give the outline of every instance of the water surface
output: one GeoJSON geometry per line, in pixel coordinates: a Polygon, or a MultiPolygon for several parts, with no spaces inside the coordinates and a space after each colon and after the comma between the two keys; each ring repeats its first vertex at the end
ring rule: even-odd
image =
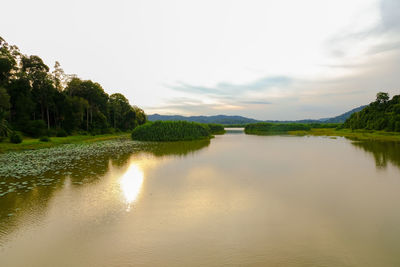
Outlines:
{"type": "MultiPolygon", "coordinates": [[[[47,174],[53,183],[43,183],[31,190],[21,189],[0,198],[0,266],[210,266],[233,265],[260,266],[400,266],[400,146],[395,143],[374,142],[355,143],[343,138],[268,136],[251,136],[231,129],[226,134],[207,141],[157,144],[144,151],[117,155],[104,155],[93,160],[83,158],[80,167],[69,171],[68,175],[47,174]]],[[[13,181],[2,179],[8,183],[13,181]]]]}

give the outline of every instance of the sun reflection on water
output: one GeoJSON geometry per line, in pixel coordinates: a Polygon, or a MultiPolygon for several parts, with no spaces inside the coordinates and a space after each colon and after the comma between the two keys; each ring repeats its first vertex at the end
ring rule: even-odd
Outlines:
{"type": "Polygon", "coordinates": [[[122,177],[120,180],[120,186],[126,202],[128,204],[127,211],[131,210],[130,209],[130,205],[135,202],[141,190],[143,184],[144,176],[143,172],[138,165],[132,164],[127,171],[122,177]]]}

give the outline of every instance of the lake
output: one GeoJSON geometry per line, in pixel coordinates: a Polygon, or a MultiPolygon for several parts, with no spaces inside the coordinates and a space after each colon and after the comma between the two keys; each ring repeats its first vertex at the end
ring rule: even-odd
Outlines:
{"type": "MultiPolygon", "coordinates": [[[[58,178],[52,183],[43,183],[28,190],[22,188],[0,198],[0,266],[218,266],[225,265],[272,266],[400,266],[400,144],[384,142],[355,142],[342,138],[283,136],[246,136],[241,129],[229,129],[226,134],[210,140],[189,142],[155,144],[144,150],[117,155],[107,154],[94,160],[85,158],[66,175],[51,174],[51,179],[58,178]]],[[[2,179],[6,183],[12,183],[11,179],[2,179]]]]}

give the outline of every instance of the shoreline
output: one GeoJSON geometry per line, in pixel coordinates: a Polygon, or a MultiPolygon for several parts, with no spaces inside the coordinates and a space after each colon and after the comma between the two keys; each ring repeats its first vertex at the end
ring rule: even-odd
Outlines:
{"type": "Polygon", "coordinates": [[[0,142],[0,154],[11,152],[31,150],[35,150],[39,149],[55,147],[62,145],[69,144],[84,144],[117,139],[130,139],[130,133],[122,132],[123,133],[114,134],[94,135],[96,136],[88,135],[75,135],[64,137],[50,137],[50,142],[43,142],[38,139],[40,138],[24,138],[21,144],[15,144],[11,143],[7,140],[0,142]]]}
{"type": "Polygon", "coordinates": [[[308,131],[290,131],[287,133],[291,135],[302,136],[316,136],[345,137],[355,141],[395,141],[400,142],[400,133],[394,132],[377,131],[367,130],[355,130],[353,131],[349,129],[342,129],[338,130],[331,128],[314,128],[308,131]]]}

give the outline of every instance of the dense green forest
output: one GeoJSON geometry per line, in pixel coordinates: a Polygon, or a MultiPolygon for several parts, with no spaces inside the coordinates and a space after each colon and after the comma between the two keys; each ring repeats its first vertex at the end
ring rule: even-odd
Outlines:
{"type": "Polygon", "coordinates": [[[132,133],[132,140],[149,141],[185,141],[202,139],[206,139],[210,138],[212,133],[208,125],[194,122],[180,121],[158,121],[154,122],[149,122],[134,129],[132,133]]]}
{"type": "Polygon", "coordinates": [[[343,126],[344,128],[357,129],[376,130],[380,130],[396,132],[400,132],[400,95],[392,96],[394,97],[390,100],[388,93],[379,92],[375,101],[371,103],[362,110],[351,115],[349,119],[347,119],[343,126]]]}
{"type": "Polygon", "coordinates": [[[68,134],[87,133],[96,134],[130,130],[146,122],[146,116],[140,108],[130,105],[128,99],[121,94],[108,95],[99,83],[88,80],[82,80],[74,75],[66,75],[57,61],[52,72],[39,56],[33,55],[29,56],[22,54],[16,46],[8,44],[4,39],[0,37],[0,138],[9,135],[14,131],[19,131],[29,136],[35,137],[44,136],[64,136],[68,134]]]}

